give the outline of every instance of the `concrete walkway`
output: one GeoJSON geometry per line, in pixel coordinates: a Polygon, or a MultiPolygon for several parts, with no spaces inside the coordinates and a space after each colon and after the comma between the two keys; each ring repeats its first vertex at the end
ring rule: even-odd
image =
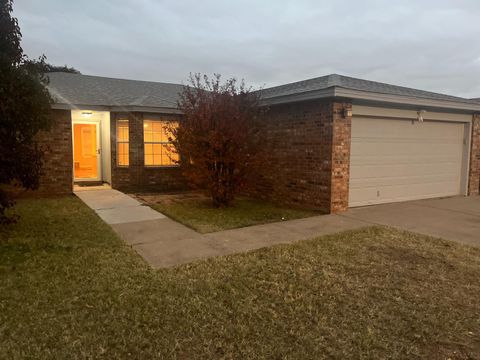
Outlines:
{"type": "Polygon", "coordinates": [[[161,219],[166,217],[147,206],[143,206],[140,202],[116,190],[110,189],[87,189],[83,190],[77,190],[73,192],[100,216],[106,223],[111,225],[116,224],[161,219]]]}
{"type": "Polygon", "coordinates": [[[141,255],[148,263],[157,268],[169,267],[211,257],[226,255],[248,251],[278,244],[292,243],[300,240],[309,239],[314,237],[367,226],[365,222],[335,215],[325,215],[301,219],[247,227],[206,234],[201,234],[168,218],[157,220],[113,225],[114,230],[141,255]]]}
{"type": "Polygon", "coordinates": [[[170,267],[206,258],[243,252],[273,245],[289,243],[318,236],[366,226],[366,222],[335,215],[328,215],[248,227],[207,234],[201,234],[185,226],[166,217],[162,214],[140,203],[131,197],[115,190],[101,188],[89,190],[76,190],[75,194],[97,213],[106,223],[110,224],[123,240],[130,245],[152,266],[156,268],[170,267]]]}
{"type": "Polygon", "coordinates": [[[365,207],[352,209],[341,215],[327,215],[229,230],[207,234],[201,234],[171,219],[130,197],[118,191],[109,189],[99,190],[75,191],[76,195],[95,211],[107,223],[151,265],[156,268],[170,267],[206,258],[243,252],[278,244],[290,243],[323,235],[374,225],[385,225],[433,236],[457,241],[480,247],[480,197],[458,197],[417,201],[365,207]]]}

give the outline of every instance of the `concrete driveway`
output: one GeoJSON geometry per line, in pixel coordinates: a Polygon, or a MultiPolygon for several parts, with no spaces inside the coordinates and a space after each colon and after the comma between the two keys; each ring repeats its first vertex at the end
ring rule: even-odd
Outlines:
{"type": "Polygon", "coordinates": [[[370,223],[390,226],[419,233],[456,241],[466,244],[480,247],[480,196],[474,196],[472,197],[454,197],[423,200],[355,208],[348,210],[343,216],[370,223]]]}

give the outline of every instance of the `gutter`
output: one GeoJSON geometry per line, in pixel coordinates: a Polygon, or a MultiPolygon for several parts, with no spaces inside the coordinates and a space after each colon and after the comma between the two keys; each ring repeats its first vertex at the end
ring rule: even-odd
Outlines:
{"type": "Polygon", "coordinates": [[[54,103],[51,107],[52,109],[69,110],[85,110],[119,112],[142,112],[151,113],[174,114],[183,114],[180,110],[176,108],[162,107],[150,107],[130,105],[124,106],[114,105],[116,106],[99,105],[77,104],[70,104],[54,103]]]}
{"type": "Polygon", "coordinates": [[[466,101],[443,100],[427,99],[410,96],[384,94],[378,93],[344,88],[336,86],[323,89],[284,95],[261,99],[260,103],[264,106],[281,104],[320,99],[332,98],[343,99],[348,99],[357,104],[384,104],[394,105],[419,109],[424,108],[442,110],[453,110],[457,112],[471,113],[476,112],[480,112],[480,103],[466,101]]]}

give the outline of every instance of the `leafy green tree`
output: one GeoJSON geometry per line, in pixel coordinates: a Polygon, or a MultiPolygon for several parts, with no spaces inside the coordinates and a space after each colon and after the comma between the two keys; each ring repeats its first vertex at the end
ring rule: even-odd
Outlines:
{"type": "Polygon", "coordinates": [[[42,130],[49,130],[51,126],[50,108],[51,98],[46,87],[48,79],[39,69],[45,66],[45,57],[32,61],[25,56],[20,45],[21,39],[21,34],[17,19],[11,16],[13,4],[12,0],[0,0],[0,222],[8,221],[5,212],[7,208],[14,204],[10,190],[11,185],[33,190],[38,188],[44,150],[35,142],[35,135],[42,130]]]}

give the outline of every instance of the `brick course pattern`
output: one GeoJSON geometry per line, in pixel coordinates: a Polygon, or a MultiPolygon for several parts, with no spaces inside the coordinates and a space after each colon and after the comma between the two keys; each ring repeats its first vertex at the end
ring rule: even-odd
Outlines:
{"type": "Polygon", "coordinates": [[[266,165],[258,175],[258,179],[254,193],[259,196],[284,204],[315,208],[329,213],[345,211],[348,207],[348,192],[350,153],[351,117],[344,117],[344,110],[351,110],[351,104],[347,103],[331,101],[310,101],[300,103],[284,104],[272,106],[266,114],[264,119],[266,128],[264,133],[267,158],[266,165]]]}
{"type": "Polygon", "coordinates": [[[70,110],[52,110],[52,115],[54,122],[50,131],[46,132],[40,132],[36,137],[38,144],[46,149],[43,166],[40,179],[40,188],[31,194],[36,195],[59,195],[72,193],[73,189],[72,137],[71,114],[70,110]]]}
{"type": "Polygon", "coordinates": [[[349,194],[350,156],[351,144],[352,103],[335,102],[331,104],[332,108],[332,125],[333,129],[332,140],[332,156],[331,173],[332,177],[331,186],[331,212],[335,213],[348,210],[349,194]]]}
{"type": "Polygon", "coordinates": [[[469,195],[480,195],[480,114],[473,115],[472,124],[472,135],[470,161],[469,184],[468,191],[469,195]]]}
{"type": "MultiPolygon", "coordinates": [[[[128,191],[167,191],[182,190],[186,188],[186,183],[179,167],[144,167],[143,119],[152,120],[158,118],[158,115],[138,112],[126,113],[121,113],[111,112],[111,163],[112,177],[111,181],[112,188],[128,191]],[[117,166],[116,125],[116,119],[129,119],[129,167],[117,166]]],[[[165,114],[161,116],[161,120],[180,120],[178,115],[165,114]]]]}

